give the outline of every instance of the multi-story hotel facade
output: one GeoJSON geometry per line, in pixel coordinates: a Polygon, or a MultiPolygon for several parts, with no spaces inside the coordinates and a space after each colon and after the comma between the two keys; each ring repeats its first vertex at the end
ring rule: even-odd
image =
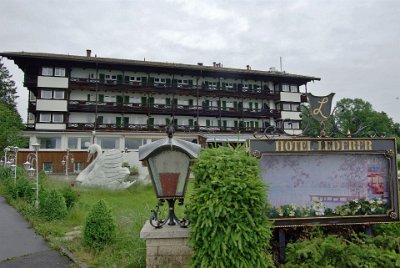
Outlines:
{"type": "MultiPolygon", "coordinates": [[[[29,95],[27,126],[24,133],[30,140],[30,144],[41,143],[41,151],[58,152],[62,153],[68,148],[76,154],[84,152],[93,140],[105,149],[119,149],[123,151],[135,152],[140,145],[165,136],[164,127],[173,123],[178,137],[199,142],[241,141],[251,136],[253,132],[260,131],[270,126],[275,126],[292,134],[301,134],[301,121],[299,105],[306,101],[307,83],[321,78],[287,73],[271,68],[267,71],[253,70],[248,65],[243,69],[227,68],[218,62],[206,67],[202,62],[194,65],[108,58],[103,58],[91,55],[91,51],[87,50],[86,56],[22,52],[5,52],[0,55],[14,61],[24,73],[24,86],[28,89],[29,95]]],[[[74,169],[78,172],[85,164],[76,162],[74,169]]],[[[60,169],[48,163],[46,168],[55,172],[60,169]]]]}

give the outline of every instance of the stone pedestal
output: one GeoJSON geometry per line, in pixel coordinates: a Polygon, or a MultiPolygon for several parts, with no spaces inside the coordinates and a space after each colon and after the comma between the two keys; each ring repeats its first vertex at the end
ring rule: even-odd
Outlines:
{"type": "Polygon", "coordinates": [[[180,267],[184,267],[188,265],[191,259],[192,251],[188,244],[188,228],[182,228],[177,225],[173,226],[165,225],[159,229],[153,228],[147,220],[140,233],[140,238],[146,240],[146,267],[149,268],[180,267]]]}

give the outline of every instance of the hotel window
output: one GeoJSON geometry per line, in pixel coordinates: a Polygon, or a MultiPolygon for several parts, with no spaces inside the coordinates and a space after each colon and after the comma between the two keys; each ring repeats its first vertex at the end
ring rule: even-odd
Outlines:
{"type": "Polygon", "coordinates": [[[88,149],[91,143],[91,138],[89,137],[82,137],[81,140],[81,149],[88,149]]]}
{"type": "Polygon", "coordinates": [[[145,144],[145,140],[143,139],[134,139],[126,138],[125,141],[125,148],[136,150],[137,149],[142,145],[145,144]]]}
{"type": "Polygon", "coordinates": [[[298,86],[296,85],[290,85],[290,92],[298,92],[298,86]]]}
{"type": "Polygon", "coordinates": [[[64,99],[64,91],[62,90],[54,90],[53,97],[55,99],[64,99]]]}
{"type": "Polygon", "coordinates": [[[56,67],[54,72],[54,76],[63,77],[65,77],[65,68],[62,68],[56,67]]]}
{"type": "Polygon", "coordinates": [[[130,79],[131,82],[140,82],[141,81],[141,77],[137,77],[131,76],[130,79]]]}
{"type": "Polygon", "coordinates": [[[282,110],[285,111],[297,111],[295,112],[299,111],[299,104],[295,103],[283,103],[282,106],[282,110]]]}
{"type": "Polygon", "coordinates": [[[53,115],[53,123],[62,123],[64,122],[64,118],[63,114],[56,113],[54,114],[53,115]]]}
{"type": "Polygon", "coordinates": [[[78,138],[74,137],[69,137],[68,140],[68,148],[71,149],[78,149],[78,138]]]}
{"type": "Polygon", "coordinates": [[[100,137],[102,138],[97,138],[98,145],[99,144],[102,148],[103,149],[118,149],[119,147],[119,139],[115,138],[107,137],[100,137]]]}
{"type": "Polygon", "coordinates": [[[40,116],[39,121],[43,123],[44,121],[44,123],[51,122],[51,113],[40,113],[40,116]]]}
{"type": "Polygon", "coordinates": [[[290,88],[288,84],[283,84],[282,87],[282,91],[285,92],[290,92],[290,88]]]}
{"type": "Polygon", "coordinates": [[[61,138],[59,137],[43,137],[39,139],[40,147],[42,149],[60,149],[61,147],[61,138]]]}
{"type": "Polygon", "coordinates": [[[46,174],[54,172],[53,171],[53,166],[52,162],[44,162],[43,165],[43,170],[44,170],[46,174]]]}
{"type": "Polygon", "coordinates": [[[51,67],[42,67],[42,75],[45,76],[53,76],[53,68],[51,67]]]}
{"type": "Polygon", "coordinates": [[[53,95],[53,91],[51,90],[46,90],[42,89],[41,92],[41,98],[44,99],[52,99],[53,95]]]}
{"type": "Polygon", "coordinates": [[[284,122],[284,128],[287,129],[300,129],[300,123],[295,121],[293,122],[284,122]]]}

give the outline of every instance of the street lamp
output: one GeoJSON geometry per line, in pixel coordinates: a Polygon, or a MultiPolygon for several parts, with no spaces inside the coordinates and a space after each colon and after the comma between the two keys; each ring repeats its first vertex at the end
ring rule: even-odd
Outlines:
{"type": "Polygon", "coordinates": [[[0,159],[0,164],[2,164],[4,168],[5,166],[6,168],[7,162],[7,154],[10,150],[10,147],[8,146],[4,148],[4,161],[3,158],[1,161],[0,159]]]}
{"type": "Polygon", "coordinates": [[[28,176],[33,177],[36,173],[36,199],[35,204],[36,208],[38,207],[39,203],[39,179],[38,160],[39,162],[38,156],[38,152],[40,148],[40,144],[35,143],[37,144],[32,144],[33,150],[34,148],[35,153],[29,153],[27,157],[25,164],[24,162],[24,167],[28,174],[28,176]],[[35,162],[35,164],[36,168],[33,167],[33,162],[35,162]]]}
{"type": "Polygon", "coordinates": [[[11,168],[14,173],[14,183],[16,183],[17,173],[17,156],[19,148],[15,146],[16,147],[12,147],[9,149],[12,149],[13,153],[13,155],[8,157],[7,164],[7,166],[11,167],[11,168]]]}
{"type": "Polygon", "coordinates": [[[174,225],[178,224],[182,227],[186,227],[190,223],[185,219],[179,220],[175,214],[174,209],[174,205],[177,199],[179,204],[183,204],[185,192],[190,172],[191,159],[197,158],[201,146],[187,141],[173,138],[173,129],[170,125],[168,128],[168,138],[159,140],[139,147],[139,160],[144,161],[147,165],[152,182],[156,195],[159,200],[157,208],[153,213],[149,223],[154,227],[160,228],[167,223],[170,225],[174,225]],[[159,208],[167,200],[169,208],[167,219],[163,220],[158,218],[159,208]]]}
{"type": "Polygon", "coordinates": [[[65,174],[68,181],[68,179],[69,163],[73,164],[74,163],[74,159],[72,153],[71,154],[72,157],[70,159],[70,150],[68,147],[66,150],[67,154],[63,156],[63,158],[61,162],[64,167],[65,165],[65,174]]]}

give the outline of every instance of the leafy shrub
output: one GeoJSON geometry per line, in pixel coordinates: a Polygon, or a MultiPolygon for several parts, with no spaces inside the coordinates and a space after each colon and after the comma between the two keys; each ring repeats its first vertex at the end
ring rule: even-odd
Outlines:
{"type": "Polygon", "coordinates": [[[76,192],[70,187],[66,187],[61,190],[61,192],[62,194],[65,199],[66,206],[68,209],[73,207],[78,200],[78,196],[77,192],[76,192]]]}
{"type": "Polygon", "coordinates": [[[56,190],[52,190],[48,192],[44,191],[42,196],[44,200],[39,203],[40,207],[39,206],[40,215],[44,217],[47,220],[64,219],[67,214],[67,209],[63,195],[58,191],[56,190]]]}
{"type": "Polygon", "coordinates": [[[135,167],[131,167],[130,170],[130,174],[133,175],[137,175],[139,172],[138,168],[134,166],[135,167]]]}
{"type": "Polygon", "coordinates": [[[87,217],[84,229],[83,241],[85,245],[101,248],[105,245],[113,242],[115,238],[115,232],[116,224],[111,211],[107,205],[104,200],[99,200],[92,208],[87,217]]]}
{"type": "Polygon", "coordinates": [[[268,252],[271,233],[270,228],[272,224],[266,217],[265,213],[267,205],[265,186],[260,180],[258,160],[248,155],[242,148],[234,149],[230,147],[220,147],[202,151],[193,169],[196,178],[192,197],[188,207],[188,215],[191,222],[190,240],[193,248],[192,267],[267,267],[273,265],[271,256],[268,252]]]}
{"type": "Polygon", "coordinates": [[[286,252],[286,263],[283,267],[398,267],[400,264],[400,257],[399,253],[400,245],[400,238],[396,238],[384,236],[372,237],[368,237],[364,235],[354,235],[351,241],[335,236],[329,235],[325,237],[321,236],[306,240],[302,240],[287,245],[286,252]]]}

